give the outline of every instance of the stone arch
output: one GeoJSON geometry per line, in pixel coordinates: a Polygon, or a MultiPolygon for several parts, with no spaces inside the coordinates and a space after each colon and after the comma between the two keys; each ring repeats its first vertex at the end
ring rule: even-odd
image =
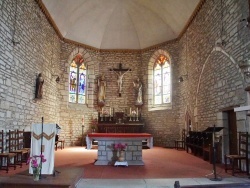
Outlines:
{"type": "MultiPolygon", "coordinates": [[[[237,61],[222,48],[218,46],[215,46],[207,57],[203,65],[200,73],[198,82],[196,91],[195,102],[194,117],[195,123],[197,127],[195,128],[198,128],[198,104],[198,100],[201,90],[201,83],[205,70],[204,72],[205,68],[209,65],[210,58],[212,58],[214,54],[219,52],[222,56],[220,57],[224,57],[223,56],[234,65],[238,72],[240,77],[244,80],[244,75],[241,71],[240,67],[238,66],[237,61]]],[[[226,81],[228,81],[227,79],[226,81]]],[[[244,82],[243,83],[244,85],[244,82]]]]}
{"type": "MultiPolygon", "coordinates": [[[[94,83],[95,66],[95,62],[90,54],[86,49],[79,47],[77,47],[71,52],[68,58],[66,66],[67,68],[67,80],[69,79],[70,65],[73,59],[76,55],[80,53],[83,57],[85,66],[87,67],[87,78],[86,83],[87,87],[86,94],[86,105],[90,107],[93,107],[94,105],[94,92],[92,88],[90,86],[91,84],[89,83],[94,83]]],[[[69,89],[68,89],[68,85],[65,85],[67,88],[64,89],[67,91],[68,94],[69,89]]]]}
{"type": "Polygon", "coordinates": [[[218,47],[214,47],[206,59],[204,64],[203,65],[199,78],[197,86],[196,95],[195,105],[197,105],[197,97],[199,93],[201,78],[203,74],[205,68],[210,57],[211,57],[212,53],[216,52],[220,52],[230,59],[233,63],[236,67],[237,65],[238,71],[241,75],[243,80],[244,78],[244,76],[241,71],[236,61],[236,60],[223,49],[222,48],[217,46],[218,47]]]}
{"type": "MultiPolygon", "coordinates": [[[[153,105],[153,67],[155,62],[159,56],[159,55],[163,55],[169,58],[170,63],[171,67],[171,75],[172,73],[172,68],[173,70],[172,63],[172,58],[170,54],[165,50],[161,49],[157,49],[150,58],[148,64],[147,72],[148,72],[148,88],[147,92],[148,104],[148,109],[149,111],[158,110],[171,109],[172,107],[172,103],[170,104],[162,105],[159,107],[153,105]]],[[[172,98],[172,94],[171,97],[172,98]]],[[[172,101],[172,99],[170,100],[172,101]]],[[[171,76],[172,78],[172,75],[171,76]]]]}

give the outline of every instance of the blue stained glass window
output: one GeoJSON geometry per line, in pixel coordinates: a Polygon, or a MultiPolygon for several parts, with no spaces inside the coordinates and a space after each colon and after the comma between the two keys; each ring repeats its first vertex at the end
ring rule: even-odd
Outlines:
{"type": "Polygon", "coordinates": [[[170,103],[171,101],[171,74],[170,63],[167,57],[163,55],[160,55],[154,65],[154,71],[153,69],[154,75],[153,73],[154,85],[154,89],[153,93],[154,97],[154,104],[163,104],[170,103]]]}
{"type": "Polygon", "coordinates": [[[83,62],[85,62],[84,61],[81,54],[77,54],[73,60],[70,66],[69,86],[69,102],[85,104],[86,86],[86,68],[83,62]]]}

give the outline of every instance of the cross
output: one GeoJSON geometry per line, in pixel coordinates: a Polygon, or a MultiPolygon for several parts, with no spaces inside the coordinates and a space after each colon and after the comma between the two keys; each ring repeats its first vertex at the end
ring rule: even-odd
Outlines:
{"type": "Polygon", "coordinates": [[[131,71],[131,69],[126,69],[122,68],[122,64],[120,62],[119,67],[118,69],[110,69],[110,71],[113,71],[116,75],[117,73],[117,77],[118,89],[119,97],[121,97],[122,89],[122,82],[124,81],[122,81],[124,74],[128,72],[129,71],[131,71]]]}

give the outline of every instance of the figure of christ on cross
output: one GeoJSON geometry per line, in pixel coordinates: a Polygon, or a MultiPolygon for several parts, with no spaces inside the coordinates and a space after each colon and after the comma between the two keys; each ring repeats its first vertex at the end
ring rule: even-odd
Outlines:
{"type": "Polygon", "coordinates": [[[123,70],[122,65],[120,62],[119,67],[119,69],[110,69],[110,71],[112,71],[117,75],[117,79],[118,89],[119,97],[121,97],[122,89],[123,80],[123,76],[129,71],[131,71],[131,69],[124,69],[123,70]]]}

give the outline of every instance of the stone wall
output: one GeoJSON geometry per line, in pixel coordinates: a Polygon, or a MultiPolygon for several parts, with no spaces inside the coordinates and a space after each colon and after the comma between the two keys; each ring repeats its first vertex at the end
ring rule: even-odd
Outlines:
{"type": "Polygon", "coordinates": [[[54,30],[50,25],[44,15],[40,10],[36,2],[32,0],[22,1],[6,0],[0,2],[0,87],[0,129],[6,130],[13,129],[29,129],[32,123],[41,123],[43,116],[44,118],[44,122],[56,122],[59,118],[58,113],[59,107],[58,98],[59,86],[55,81],[56,77],[51,76],[60,72],[58,65],[60,58],[61,45],[59,39],[54,30]],[[39,100],[34,99],[35,95],[35,83],[38,73],[42,73],[45,81],[43,85],[43,99],[39,100]]]}
{"type": "Polygon", "coordinates": [[[173,59],[172,65],[173,67],[173,87],[172,110],[148,111],[144,107],[143,113],[147,123],[147,130],[154,135],[154,145],[173,146],[173,140],[179,137],[182,128],[187,128],[185,120],[186,113],[191,113],[192,125],[192,130],[203,130],[208,127],[218,123],[217,115],[223,109],[236,106],[246,105],[246,92],[243,90],[246,84],[242,73],[239,68],[238,63],[249,55],[249,28],[243,27],[248,23],[239,21],[248,17],[247,1],[233,1],[205,1],[202,7],[187,30],[180,39],[178,43],[167,43],[155,48],[145,50],[142,54],[143,74],[148,83],[150,83],[150,79],[146,79],[148,73],[147,67],[151,58],[156,50],[162,49],[168,52],[173,59]],[[178,83],[178,76],[188,74],[188,77],[184,78],[184,82],[178,83]]]}
{"type": "Polygon", "coordinates": [[[129,108],[135,109],[134,103],[136,98],[133,83],[137,76],[141,77],[140,72],[141,55],[137,53],[123,52],[100,52],[79,47],[65,43],[62,46],[61,64],[63,71],[63,75],[62,82],[64,85],[60,91],[62,95],[60,102],[61,103],[60,110],[60,125],[62,128],[62,132],[61,136],[66,140],[66,145],[77,145],[81,143],[82,134],[85,136],[91,129],[91,122],[92,118],[97,118],[100,108],[97,104],[97,79],[104,73],[107,82],[106,93],[106,97],[104,110],[109,110],[111,108],[115,110],[115,112],[127,111],[128,113],[129,108]],[[86,65],[88,69],[87,92],[87,96],[88,100],[86,105],[69,103],[68,100],[68,91],[69,67],[74,55],[79,52],[83,54],[86,61],[86,65]],[[118,68],[120,63],[122,63],[122,68],[132,69],[123,76],[123,94],[119,97],[117,81],[117,75],[112,71],[109,70],[118,68]],[[82,131],[82,117],[84,116],[85,125],[82,131]]]}
{"type": "Polygon", "coordinates": [[[97,142],[99,143],[98,144],[98,158],[96,162],[95,161],[95,165],[103,165],[112,164],[116,162],[119,156],[119,152],[120,151],[114,150],[114,145],[117,144],[121,143],[123,144],[127,144],[127,146],[125,150],[124,149],[125,153],[124,155],[125,161],[127,161],[129,165],[142,165],[144,164],[142,160],[142,140],[140,140],[132,139],[128,141],[128,139],[122,139],[118,141],[120,142],[113,140],[115,139],[108,138],[97,142]]]}
{"type": "Polygon", "coordinates": [[[185,90],[184,97],[188,99],[182,104],[191,107],[193,114],[193,129],[198,130],[203,130],[207,127],[217,124],[217,113],[224,109],[236,106],[240,106],[246,104],[246,92],[244,92],[244,87],[245,83],[243,74],[239,68],[238,63],[250,53],[245,49],[245,45],[243,41],[249,41],[249,28],[243,26],[247,23],[240,22],[240,20],[248,16],[247,1],[206,1],[201,10],[197,15],[185,34],[182,38],[181,42],[187,42],[187,65],[186,67],[189,77],[183,88],[185,90]]]}

